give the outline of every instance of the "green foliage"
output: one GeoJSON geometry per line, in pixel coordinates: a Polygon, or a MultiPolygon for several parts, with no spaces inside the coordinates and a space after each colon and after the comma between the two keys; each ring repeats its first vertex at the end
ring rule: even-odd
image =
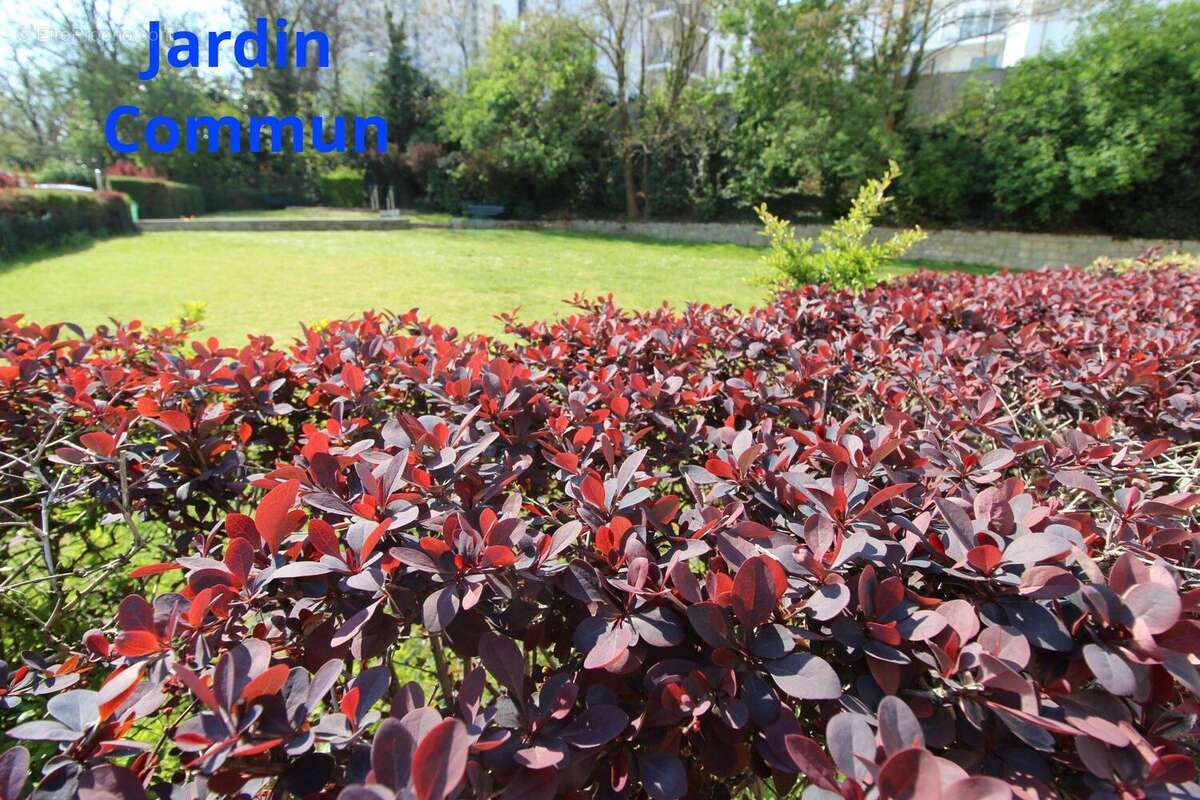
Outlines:
{"type": "Polygon", "coordinates": [[[919,220],[930,224],[958,225],[986,220],[992,213],[993,168],[984,155],[982,141],[959,126],[946,123],[940,123],[909,132],[909,153],[906,160],[907,172],[896,184],[896,208],[898,216],[905,220],[919,220]]]}
{"type": "Polygon", "coordinates": [[[842,210],[855,188],[899,150],[895,135],[885,130],[874,85],[868,81],[847,79],[857,61],[853,43],[859,39],[857,5],[839,0],[801,0],[788,4],[771,0],[734,0],[725,13],[725,31],[743,38],[737,68],[731,72],[733,109],[737,122],[727,148],[729,167],[727,191],[743,208],[772,197],[792,208],[814,208],[827,213],[842,210]]]}
{"type": "Polygon", "coordinates": [[[174,320],[170,323],[172,327],[186,327],[197,326],[207,317],[207,313],[208,302],[199,300],[191,300],[182,302],[179,312],[174,320]]]}
{"type": "MultiPolygon", "coordinates": [[[[483,180],[519,202],[561,202],[574,196],[579,182],[594,178],[603,153],[608,109],[592,43],[576,22],[564,17],[532,16],[517,24],[501,27],[491,38],[486,56],[470,71],[466,92],[446,99],[445,132],[472,155],[458,168],[470,174],[460,176],[472,189],[483,180]]],[[[505,199],[485,196],[476,199],[505,199]]]]}
{"type": "MultiPolygon", "coordinates": [[[[1200,3],[1191,0],[1162,6],[1130,3],[1098,18],[1093,29],[1061,54],[1024,61],[1014,67],[991,99],[988,116],[991,122],[983,147],[995,173],[995,203],[1004,213],[1042,226],[1058,225],[1077,217],[1123,233],[1129,218],[1141,215],[1146,204],[1178,205],[1185,200],[1176,194],[1164,198],[1163,186],[1181,171],[1197,174],[1200,152],[1200,3]]],[[[1189,231],[1176,231],[1179,236],[1200,232],[1193,207],[1189,231]]]]}
{"type": "Polygon", "coordinates": [[[822,231],[816,239],[797,239],[788,222],[772,215],[764,202],[755,209],[764,226],[762,233],[769,241],[769,251],[762,261],[775,272],[773,283],[781,278],[787,285],[824,284],[836,289],[860,290],[873,285],[882,277],[882,271],[927,235],[918,228],[900,231],[886,241],[878,241],[871,237],[874,222],[890,199],[886,195],[887,190],[900,171],[894,160],[881,178],[868,180],[860,189],[847,214],[822,231]]]}
{"type": "Polygon", "coordinates": [[[111,235],[134,232],[127,196],[112,192],[89,193],[64,190],[7,189],[0,192],[0,258],[10,258],[33,249],[67,243],[79,237],[111,235]]]}
{"type": "MultiPolygon", "coordinates": [[[[650,95],[645,102],[646,127],[653,133],[645,190],[647,195],[646,201],[650,214],[656,217],[696,217],[709,220],[731,209],[723,194],[724,154],[734,118],[729,96],[707,82],[696,81],[686,86],[674,103],[660,91],[650,95]]],[[[620,189],[619,181],[614,181],[614,188],[620,189]]],[[[618,209],[622,205],[609,201],[618,209]]]]}
{"type": "Polygon", "coordinates": [[[157,218],[176,218],[203,214],[205,210],[205,200],[203,192],[198,186],[159,179],[127,176],[109,176],[107,180],[113,190],[125,193],[138,203],[140,217],[148,219],[157,218]]]}
{"type": "Polygon", "coordinates": [[[437,96],[434,84],[414,65],[408,45],[404,21],[396,22],[390,8],[385,10],[385,21],[388,38],[387,58],[382,76],[373,89],[373,113],[380,113],[388,120],[389,140],[403,151],[413,137],[420,134],[427,139],[435,129],[437,96]]]}
{"type": "Polygon", "coordinates": [[[93,169],[86,164],[63,160],[54,160],[46,163],[35,173],[35,183],[69,184],[95,188],[95,179],[93,169]]]}
{"type": "Polygon", "coordinates": [[[360,171],[347,166],[342,166],[321,175],[318,181],[318,189],[320,201],[323,205],[335,207],[350,208],[363,206],[365,198],[363,176],[360,171]]]}

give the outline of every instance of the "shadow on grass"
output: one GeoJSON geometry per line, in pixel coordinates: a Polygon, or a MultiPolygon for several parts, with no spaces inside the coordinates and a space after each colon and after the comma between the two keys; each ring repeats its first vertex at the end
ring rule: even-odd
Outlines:
{"type": "Polygon", "coordinates": [[[617,234],[532,228],[454,228],[446,225],[446,229],[469,233],[507,233],[536,234],[545,238],[582,241],[621,242],[656,247],[677,249],[681,247],[696,249],[702,249],[718,247],[730,247],[752,251],[766,250],[762,248],[730,242],[699,241],[687,239],[671,239],[632,234],[617,234]]]}
{"type": "MultiPolygon", "coordinates": [[[[512,232],[537,234],[545,238],[581,241],[626,242],[643,246],[674,249],[685,248],[701,250],[717,247],[728,247],[765,254],[767,247],[748,245],[734,242],[700,241],[689,239],[674,239],[633,234],[620,234],[528,228],[460,228],[464,232],[508,233],[512,232]]],[[[975,274],[991,274],[1001,271],[1003,267],[966,262],[929,259],[900,259],[895,262],[895,266],[910,270],[927,269],[937,271],[957,271],[975,274]]]]}
{"type": "Polygon", "coordinates": [[[79,236],[61,244],[36,248],[11,258],[0,258],[0,275],[20,268],[30,266],[46,259],[83,252],[91,249],[97,242],[139,236],[140,232],[134,232],[105,237],[79,236]]]}

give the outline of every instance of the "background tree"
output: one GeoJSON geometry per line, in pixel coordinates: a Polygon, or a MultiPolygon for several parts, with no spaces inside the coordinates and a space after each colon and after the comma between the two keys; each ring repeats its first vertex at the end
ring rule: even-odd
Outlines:
{"type": "Polygon", "coordinates": [[[416,133],[428,128],[433,122],[436,115],[434,85],[414,64],[408,44],[405,20],[397,21],[389,8],[385,13],[385,21],[388,37],[388,47],[383,72],[373,90],[372,107],[388,121],[389,137],[392,143],[404,149],[416,133]]]}
{"type": "Polygon", "coordinates": [[[881,169],[898,144],[879,118],[872,81],[854,75],[860,30],[856,4],[835,0],[801,0],[787,4],[768,0],[735,0],[727,8],[723,24],[741,43],[735,54],[737,66],[730,74],[732,103],[737,122],[728,147],[731,174],[727,190],[738,204],[748,208],[766,199],[780,199],[772,205],[789,213],[805,208],[834,213],[845,207],[854,188],[881,169]]]}
{"type": "MultiPolygon", "coordinates": [[[[635,159],[639,148],[635,128],[635,114],[632,97],[645,95],[635,83],[645,77],[644,60],[639,64],[633,60],[639,56],[634,50],[644,17],[643,0],[591,0],[584,19],[578,23],[580,32],[587,36],[603,59],[615,87],[615,126],[616,151],[619,156],[626,218],[635,219],[640,216],[635,159]]],[[[640,56],[645,55],[645,48],[641,48],[640,56]]]]}
{"type": "Polygon", "coordinates": [[[515,197],[523,203],[557,203],[577,193],[577,181],[585,175],[591,177],[605,138],[604,122],[609,114],[602,79],[596,67],[596,53],[589,39],[572,20],[550,16],[534,16],[496,30],[485,57],[469,72],[466,92],[447,97],[445,123],[447,134],[494,173],[509,177],[515,197]]]}
{"type": "Polygon", "coordinates": [[[1186,2],[1159,7],[1151,4],[1123,6],[1098,18],[1094,29],[1061,54],[1026,60],[1015,66],[988,102],[989,125],[983,148],[996,173],[995,198],[1000,211],[1046,225],[1071,219],[1084,210],[1092,224],[1121,225],[1132,214],[1147,219],[1194,214],[1194,206],[1178,193],[1194,188],[1200,162],[1200,3],[1186,2]]]}

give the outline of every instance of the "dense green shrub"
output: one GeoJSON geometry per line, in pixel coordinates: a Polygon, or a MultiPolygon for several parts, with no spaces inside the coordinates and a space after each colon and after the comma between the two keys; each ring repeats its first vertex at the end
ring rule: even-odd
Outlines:
{"type": "Polygon", "coordinates": [[[203,192],[198,186],[159,179],[128,176],[109,176],[108,181],[111,188],[129,195],[139,205],[139,216],[143,218],[172,218],[201,215],[205,210],[205,200],[203,192]]]}
{"type": "Polygon", "coordinates": [[[205,212],[230,210],[269,209],[281,209],[291,206],[315,205],[319,201],[314,186],[302,176],[288,175],[255,175],[242,179],[224,176],[216,180],[197,182],[203,192],[205,212]]]}
{"type": "Polygon", "coordinates": [[[909,133],[909,153],[905,161],[905,173],[896,183],[896,213],[902,220],[949,226],[977,224],[988,221],[994,216],[992,192],[994,177],[992,167],[983,154],[983,142],[958,125],[939,123],[909,133]]]}
{"type": "Polygon", "coordinates": [[[64,243],[79,235],[104,236],[135,231],[127,196],[114,192],[91,193],[59,190],[9,189],[0,192],[0,258],[9,258],[35,248],[64,243]]]}
{"type": "MultiPolygon", "coordinates": [[[[1180,2],[1165,6],[1131,5],[1098,17],[1092,29],[1062,53],[1023,61],[1010,70],[1002,84],[980,103],[970,105],[962,113],[987,119],[981,130],[983,154],[990,170],[995,203],[1003,222],[1034,228],[1098,227],[1112,233],[1200,237],[1200,221],[1186,195],[1196,196],[1193,182],[1185,178],[1200,171],[1200,2],[1180,2]]],[[[953,152],[953,169],[966,169],[953,152]]]]}
{"type": "Polygon", "coordinates": [[[502,27],[493,35],[487,56],[471,70],[466,92],[446,98],[445,131],[469,153],[458,174],[468,201],[496,202],[533,211],[555,210],[576,200],[581,184],[595,181],[600,173],[597,169],[609,135],[604,125],[611,111],[603,77],[597,67],[597,51],[585,31],[572,20],[547,15],[524,18],[521,24],[502,27]]]}
{"type": "Polygon", "coordinates": [[[319,199],[323,205],[335,207],[360,207],[364,205],[364,182],[362,172],[353,168],[342,165],[320,176],[318,180],[319,199]]]}
{"type": "Polygon", "coordinates": [[[463,164],[464,156],[461,151],[454,151],[437,159],[435,167],[426,172],[424,189],[426,202],[431,209],[457,213],[466,198],[459,175],[459,167],[463,164]]]}
{"type": "Polygon", "coordinates": [[[891,184],[900,173],[898,165],[892,161],[882,178],[868,180],[860,189],[847,215],[822,231],[816,239],[797,239],[788,222],[769,213],[765,202],[755,209],[764,225],[762,233],[769,241],[769,250],[762,260],[773,270],[766,282],[790,288],[812,284],[827,285],[835,289],[865,289],[878,282],[883,268],[897,259],[926,236],[919,228],[900,231],[885,242],[872,237],[873,223],[890,200],[886,193],[891,184]]]}
{"type": "Polygon", "coordinates": [[[80,185],[90,188],[95,188],[95,179],[93,169],[86,164],[63,160],[47,162],[35,175],[35,181],[39,183],[80,185]]]}

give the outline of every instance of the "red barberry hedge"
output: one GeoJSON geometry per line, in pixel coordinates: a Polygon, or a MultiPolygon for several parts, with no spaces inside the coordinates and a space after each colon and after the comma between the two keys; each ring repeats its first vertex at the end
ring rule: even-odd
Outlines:
{"type": "MultiPolygon", "coordinates": [[[[260,337],[239,348],[186,342],[187,331],[102,330],[90,336],[10,318],[0,323],[0,447],[37,472],[4,472],[6,508],[37,531],[46,493],[56,490],[130,525],[163,524],[174,533],[160,562],[133,571],[146,591],[128,596],[70,651],[0,671],[0,704],[33,709],[7,735],[59,745],[31,780],[36,798],[198,798],[217,795],[386,800],[393,798],[717,798],[792,791],[810,798],[1194,797],[1200,654],[1197,461],[1200,456],[1200,272],[1166,267],[1120,273],[1071,270],[988,277],[923,274],[860,294],[796,290],[749,314],[703,306],[638,313],[579,299],[576,313],[558,322],[509,325],[509,342],[463,336],[407,315],[372,314],[309,331],[286,349],[260,337]],[[399,678],[415,652],[430,653],[437,670],[424,684],[399,678]]],[[[0,758],[0,799],[26,794],[27,751],[16,747],[0,758]]]]}

